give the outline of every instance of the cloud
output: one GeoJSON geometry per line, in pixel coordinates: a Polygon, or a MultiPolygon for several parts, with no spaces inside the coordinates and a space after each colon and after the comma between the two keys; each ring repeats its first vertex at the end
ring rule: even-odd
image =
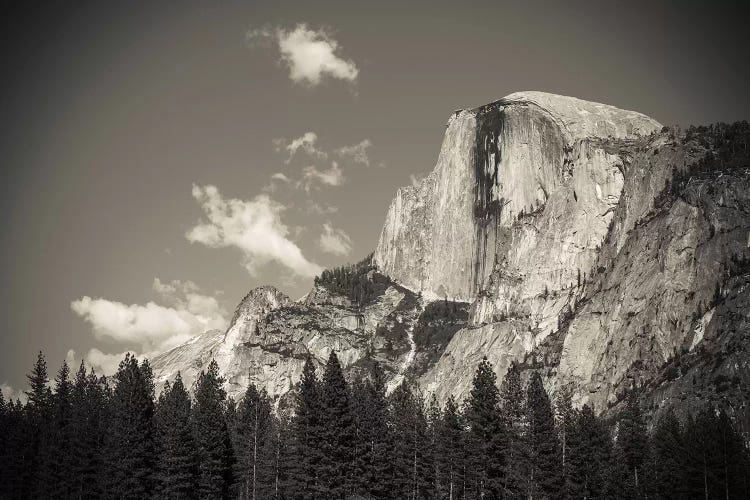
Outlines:
{"type": "Polygon", "coordinates": [[[0,384],[0,391],[5,401],[15,400],[19,399],[22,403],[26,403],[27,398],[26,392],[18,390],[13,387],[6,381],[0,384]]]}
{"type": "Polygon", "coordinates": [[[224,199],[215,186],[199,186],[193,185],[192,195],[201,205],[206,217],[186,233],[186,238],[192,243],[200,243],[212,248],[221,248],[234,247],[242,251],[244,258],[243,264],[250,275],[255,275],[259,267],[271,262],[275,262],[291,271],[297,276],[309,278],[317,275],[322,271],[322,267],[306,259],[300,249],[289,237],[289,228],[281,222],[281,214],[286,208],[265,194],[256,196],[253,200],[224,199]]]}
{"type": "Polygon", "coordinates": [[[352,249],[352,244],[351,239],[343,230],[334,228],[330,222],[328,222],[323,225],[323,232],[320,236],[318,244],[322,251],[336,255],[343,256],[348,255],[352,249]]]}
{"type": "Polygon", "coordinates": [[[288,183],[290,180],[284,173],[278,172],[271,175],[271,179],[274,180],[288,183]]]}
{"type": "Polygon", "coordinates": [[[66,354],[66,361],[72,373],[75,374],[80,363],[76,360],[76,351],[72,349],[69,349],[66,354]]]}
{"type": "MultiPolygon", "coordinates": [[[[277,151],[287,153],[285,163],[289,164],[298,152],[302,151],[315,160],[325,160],[334,154],[341,160],[347,160],[351,163],[367,166],[371,164],[367,149],[372,146],[372,141],[365,139],[357,144],[337,148],[331,153],[317,146],[318,137],[315,132],[310,131],[295,139],[288,141],[284,138],[273,140],[277,151]]],[[[329,168],[322,168],[315,164],[311,164],[304,167],[299,178],[292,184],[290,177],[286,173],[277,172],[271,176],[271,182],[262,188],[262,192],[275,193],[283,182],[298,189],[303,189],[309,193],[312,189],[324,186],[342,186],[345,182],[345,175],[338,161],[332,161],[329,168]]],[[[382,162],[379,166],[383,166],[382,162]]]]}
{"type": "Polygon", "coordinates": [[[302,187],[308,192],[317,185],[334,186],[341,186],[345,181],[343,173],[337,162],[334,161],[329,169],[321,170],[314,166],[308,166],[304,168],[302,178],[298,184],[298,187],[302,187]]]}
{"type": "Polygon", "coordinates": [[[354,162],[367,166],[371,165],[367,153],[367,148],[372,147],[372,143],[369,139],[365,139],[357,144],[350,146],[344,146],[335,150],[335,152],[339,157],[346,158],[351,158],[354,162]]]}
{"type": "Polygon", "coordinates": [[[273,193],[277,192],[280,186],[288,184],[292,182],[290,178],[285,174],[281,172],[276,172],[270,176],[270,182],[262,187],[260,191],[267,193],[273,193]]]}
{"type": "Polygon", "coordinates": [[[85,359],[89,366],[93,368],[98,375],[112,376],[116,373],[120,363],[125,357],[129,353],[140,358],[143,357],[132,351],[125,351],[113,354],[105,353],[95,348],[91,348],[85,358],[85,359]]]}
{"type": "MultiPolygon", "coordinates": [[[[105,375],[106,376],[111,376],[115,374],[121,361],[125,358],[126,354],[130,354],[140,359],[146,358],[164,351],[160,350],[139,355],[138,353],[132,350],[128,350],[118,353],[105,353],[96,348],[92,348],[82,357],[87,370],[92,369],[97,376],[105,375]]],[[[72,349],[67,352],[66,360],[71,370],[72,376],[75,377],[81,362],[77,357],[77,352],[72,349]]]]}
{"type": "Polygon", "coordinates": [[[410,181],[412,186],[417,187],[421,181],[421,179],[416,177],[414,174],[410,174],[410,181]]]}
{"type": "Polygon", "coordinates": [[[325,77],[342,80],[354,83],[357,79],[359,71],[354,61],[343,59],[339,54],[340,45],[327,31],[310,29],[306,24],[302,23],[290,30],[281,27],[252,30],[247,33],[247,40],[253,44],[270,45],[279,51],[280,61],[288,67],[290,79],[295,83],[308,85],[312,87],[319,85],[325,77]]]}
{"type": "Polygon", "coordinates": [[[170,283],[162,283],[157,277],[153,284],[153,288],[168,305],[164,305],[151,301],[144,304],[126,304],[118,301],[84,296],[71,302],[71,309],[89,323],[96,338],[102,340],[109,340],[130,346],[137,346],[141,351],[164,350],[176,346],[205,331],[215,329],[224,330],[227,325],[227,312],[219,304],[215,298],[201,294],[197,286],[191,282],[174,281],[170,283]]]}
{"type": "Polygon", "coordinates": [[[318,137],[316,133],[311,131],[308,131],[301,136],[288,142],[287,140],[282,138],[274,140],[274,143],[279,151],[283,148],[288,154],[288,158],[284,162],[288,164],[297,153],[297,152],[301,150],[311,157],[326,160],[328,157],[328,153],[316,147],[318,137]]]}
{"type": "Polygon", "coordinates": [[[307,200],[305,206],[305,211],[310,214],[321,215],[327,215],[332,214],[338,212],[338,207],[334,205],[318,203],[312,200],[307,200]]]}

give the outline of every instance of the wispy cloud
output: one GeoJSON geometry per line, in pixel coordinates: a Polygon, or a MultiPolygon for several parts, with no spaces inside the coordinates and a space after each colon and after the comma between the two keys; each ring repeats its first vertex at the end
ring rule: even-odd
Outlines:
{"type": "Polygon", "coordinates": [[[304,208],[306,212],[310,214],[321,215],[327,215],[335,213],[339,210],[337,206],[323,203],[318,203],[312,200],[307,200],[304,208]]]}
{"type": "Polygon", "coordinates": [[[364,139],[359,143],[354,145],[341,147],[335,150],[335,152],[339,157],[346,158],[350,158],[354,163],[358,163],[366,166],[370,166],[370,161],[367,153],[367,149],[372,146],[372,142],[368,139],[364,139]]]}
{"type": "Polygon", "coordinates": [[[300,23],[293,29],[288,29],[281,27],[268,27],[249,31],[246,36],[247,40],[252,44],[271,46],[279,52],[280,61],[289,69],[289,78],[295,83],[307,85],[313,87],[318,85],[326,78],[337,79],[353,83],[357,81],[359,70],[352,60],[343,58],[340,54],[341,50],[340,44],[324,29],[315,30],[310,28],[305,23],[300,23]]]}
{"type": "Polygon", "coordinates": [[[341,229],[335,229],[329,221],[323,225],[323,231],[320,236],[318,243],[322,251],[336,255],[345,256],[351,252],[352,248],[351,238],[341,229]]]}
{"type": "Polygon", "coordinates": [[[0,392],[2,393],[3,397],[6,402],[12,400],[20,400],[25,403],[27,399],[25,392],[21,390],[18,390],[13,387],[6,381],[0,384],[0,392]]]}
{"type": "Polygon", "coordinates": [[[271,179],[274,180],[287,183],[291,181],[290,180],[289,177],[285,175],[286,174],[279,172],[277,172],[271,175],[271,179]]]}
{"type": "Polygon", "coordinates": [[[303,188],[308,192],[312,189],[320,185],[329,186],[341,186],[345,181],[343,173],[337,162],[333,161],[330,168],[320,170],[314,166],[308,166],[303,169],[303,175],[297,186],[303,188]]]}
{"type": "Polygon", "coordinates": [[[328,158],[328,153],[316,147],[318,137],[315,132],[309,131],[299,137],[288,141],[282,137],[273,141],[278,151],[284,150],[287,154],[285,163],[289,163],[300,150],[312,158],[324,160],[328,158]]]}
{"type": "MultiPolygon", "coordinates": [[[[285,163],[289,164],[298,153],[304,152],[308,158],[315,161],[303,167],[301,175],[291,186],[309,191],[322,186],[334,187],[344,185],[346,177],[340,163],[358,164],[366,167],[371,165],[368,150],[372,145],[372,141],[365,139],[356,144],[343,146],[335,149],[331,152],[318,145],[318,135],[314,132],[310,131],[295,139],[289,140],[283,138],[274,140],[276,150],[285,154],[285,163]],[[328,168],[319,167],[316,163],[322,160],[326,160],[332,156],[336,156],[340,161],[332,161],[328,168]]],[[[284,173],[276,173],[271,176],[271,182],[262,189],[266,192],[273,193],[280,187],[281,183],[290,183],[290,177],[284,173]]]]}
{"type": "Polygon", "coordinates": [[[247,201],[236,199],[224,199],[215,186],[193,186],[192,196],[201,204],[205,218],[187,232],[186,237],[191,243],[200,243],[213,248],[235,247],[243,252],[243,265],[250,274],[255,275],[259,267],[270,262],[275,262],[301,277],[312,277],[320,273],[322,268],[305,257],[299,247],[289,237],[289,229],[280,219],[285,207],[264,194],[247,201]]]}

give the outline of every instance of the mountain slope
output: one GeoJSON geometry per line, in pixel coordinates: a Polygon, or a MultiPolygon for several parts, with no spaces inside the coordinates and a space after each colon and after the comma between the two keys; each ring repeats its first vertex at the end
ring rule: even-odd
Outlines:
{"type": "Polygon", "coordinates": [[[577,403],[591,403],[599,413],[615,409],[625,389],[643,386],[646,405],[661,400],[687,406],[700,397],[733,397],[735,413],[745,415],[748,383],[748,278],[750,211],[747,123],[677,132],[639,113],[572,98],[524,91],[475,109],[456,111],[450,118],[435,170],[416,186],[399,189],[390,207],[374,257],[343,272],[324,274],[304,301],[294,302],[268,287],[250,293],[240,306],[231,327],[222,338],[210,333],[156,358],[153,365],[160,380],[174,376],[177,370],[193,370],[216,357],[227,376],[230,393],[237,395],[250,380],[280,399],[296,384],[306,355],[322,363],[333,348],[350,375],[376,360],[384,365],[392,387],[402,380],[413,380],[442,399],[466,396],[476,364],[486,355],[500,378],[514,361],[528,370],[542,370],[551,389],[570,383],[577,403]]]}

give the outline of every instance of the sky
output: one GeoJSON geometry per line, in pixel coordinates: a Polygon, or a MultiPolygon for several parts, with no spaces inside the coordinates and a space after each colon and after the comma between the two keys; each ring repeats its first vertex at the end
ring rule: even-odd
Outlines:
{"type": "Polygon", "coordinates": [[[186,1],[77,2],[24,0],[0,5],[0,206],[2,210],[0,316],[0,382],[5,397],[20,395],[38,351],[43,350],[53,374],[65,359],[75,364],[84,359],[100,372],[111,372],[126,350],[148,356],[178,344],[207,329],[224,329],[237,303],[253,287],[271,283],[295,299],[307,292],[321,269],[359,260],[374,250],[389,203],[397,188],[427,175],[435,164],[447,120],[453,110],[478,106],[519,90],[542,90],[641,111],[665,124],[701,124],[750,118],[745,11],[742,2],[651,1],[333,2],[186,1]]]}

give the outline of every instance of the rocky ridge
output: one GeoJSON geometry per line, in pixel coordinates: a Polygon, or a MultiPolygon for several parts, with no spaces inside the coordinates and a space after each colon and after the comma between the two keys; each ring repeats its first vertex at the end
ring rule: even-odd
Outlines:
{"type": "Polygon", "coordinates": [[[721,128],[700,128],[681,133],[639,113],[572,98],[525,91],[475,109],[458,111],[451,115],[435,170],[418,185],[399,189],[390,207],[374,256],[357,278],[375,290],[364,302],[341,289],[319,282],[303,300],[295,302],[269,286],[254,290],[242,301],[227,332],[209,332],[152,360],[159,383],[180,371],[189,382],[214,357],[225,374],[230,395],[238,396],[251,381],[279,400],[295,386],[307,355],[322,364],[332,348],[352,376],[376,360],[384,366],[392,384],[409,379],[440,399],[466,396],[476,364],[486,355],[501,378],[512,361],[529,370],[542,370],[551,390],[570,384],[578,404],[591,403],[599,413],[613,410],[627,388],[643,387],[644,404],[654,411],[669,403],[687,407],[706,397],[733,401],[733,413],[747,418],[747,396],[750,379],[748,345],[750,209],[747,124],[721,128]]]}

